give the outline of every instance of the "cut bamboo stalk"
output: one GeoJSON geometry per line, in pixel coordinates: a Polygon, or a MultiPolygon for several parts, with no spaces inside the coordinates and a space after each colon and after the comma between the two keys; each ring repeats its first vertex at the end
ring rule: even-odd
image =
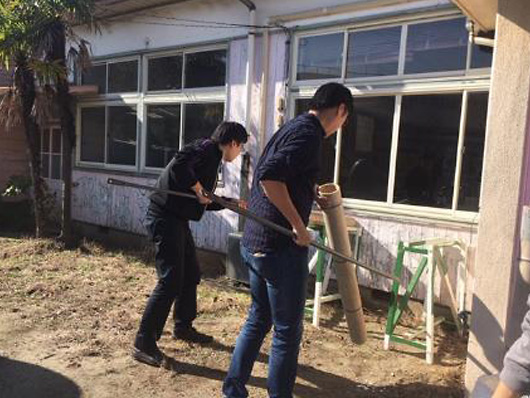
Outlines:
{"type": "MultiPolygon", "coordinates": [[[[342,303],[348,326],[351,340],[356,344],[363,344],[367,338],[361,299],[356,272],[356,266],[342,259],[335,258],[334,265],[342,303]]],[[[352,252],[342,202],[342,198],[340,188],[337,184],[326,184],[319,187],[319,193],[325,200],[325,204],[321,206],[324,213],[324,218],[326,230],[330,245],[333,249],[349,257],[352,257],[352,252]]]]}

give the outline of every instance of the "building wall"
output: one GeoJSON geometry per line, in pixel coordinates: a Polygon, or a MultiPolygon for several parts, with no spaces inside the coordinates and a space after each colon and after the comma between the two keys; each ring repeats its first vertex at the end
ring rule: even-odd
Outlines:
{"type": "MultiPolygon", "coordinates": [[[[212,27],[193,21],[217,21],[236,24],[247,24],[249,20],[248,8],[237,0],[195,0],[156,9],[144,11],[137,15],[128,15],[116,19],[102,27],[101,34],[79,31],[91,44],[92,51],[95,56],[141,51],[186,45],[186,46],[213,40],[223,40],[246,35],[248,30],[244,27],[212,27]]],[[[327,16],[327,8],[345,4],[337,0],[306,0],[302,1],[290,0],[255,0],[257,24],[267,24],[271,17],[290,14],[310,10],[317,10],[315,16],[309,20],[300,20],[289,25],[304,25],[332,21],[340,22],[348,19],[369,16],[383,15],[387,13],[406,12],[428,7],[433,8],[450,4],[450,0],[425,0],[404,2],[396,1],[394,6],[377,7],[379,0],[372,0],[373,9],[351,12],[345,12],[339,15],[327,16]]],[[[366,0],[351,0],[347,4],[366,3],[366,0]]]]}
{"type": "Polygon", "coordinates": [[[0,192],[3,192],[10,177],[14,175],[29,175],[29,165],[26,152],[26,143],[23,131],[19,128],[13,128],[9,130],[0,129],[0,192]]]}
{"type": "MultiPolygon", "coordinates": [[[[174,25],[179,21],[168,19],[164,21],[143,16],[135,19],[128,15],[129,22],[115,22],[104,29],[101,36],[87,36],[96,56],[113,55],[224,40],[230,38],[227,83],[226,118],[247,124],[252,135],[246,149],[251,155],[251,172],[259,152],[259,139],[260,101],[263,55],[267,61],[269,70],[268,91],[266,106],[265,141],[269,139],[277,128],[280,115],[287,117],[277,106],[280,98],[286,100],[287,64],[291,51],[286,34],[282,31],[271,32],[269,54],[263,54],[263,36],[257,38],[255,75],[252,96],[251,120],[246,121],[246,87],[247,49],[246,28],[215,29],[211,28],[192,29],[174,25]],[[172,26],[153,24],[164,22],[172,26]]],[[[109,186],[106,181],[110,176],[153,186],[156,176],[133,173],[126,175],[116,172],[77,168],[74,172],[74,191],[73,216],[75,220],[97,225],[144,234],[142,223],[148,201],[146,192],[128,188],[109,186]]],[[[438,237],[459,239],[472,247],[476,242],[476,228],[468,225],[371,214],[348,211],[364,229],[360,259],[391,273],[394,265],[398,242],[438,237]]],[[[249,14],[243,5],[233,0],[212,1],[198,0],[143,14],[190,19],[212,20],[247,24],[249,14]]],[[[200,223],[192,223],[192,228],[198,247],[226,253],[227,234],[238,229],[238,216],[226,210],[220,212],[208,212],[200,223]]],[[[382,7],[367,11],[330,16],[317,17],[310,20],[295,22],[301,24],[340,21],[399,12],[411,12],[429,7],[433,9],[448,5],[449,1],[417,1],[390,7],[382,7]]],[[[336,1],[311,0],[306,2],[272,0],[268,1],[256,1],[258,24],[267,23],[270,16],[338,5],[336,1]]],[[[225,165],[223,186],[218,189],[219,194],[239,197],[240,190],[241,158],[231,164],[225,165]]],[[[366,285],[388,290],[389,282],[360,271],[360,282],[366,285]]],[[[451,272],[451,279],[456,288],[458,256],[448,253],[451,272]]],[[[438,302],[448,303],[448,293],[438,284],[436,288],[438,302]]],[[[417,259],[412,258],[407,263],[407,278],[413,273],[417,265],[417,259]]],[[[425,289],[422,282],[417,290],[416,297],[423,298],[425,289]]],[[[472,254],[467,261],[472,264],[472,254]]]]}
{"type": "Polygon", "coordinates": [[[522,290],[513,288],[518,284],[518,231],[524,181],[525,144],[528,140],[528,115],[530,96],[530,14],[525,0],[500,0],[497,20],[496,37],[486,141],[484,180],[477,251],[477,269],[472,308],[473,312],[466,373],[466,385],[470,391],[479,375],[496,373],[502,368],[502,360],[507,348],[513,341],[513,330],[518,329],[524,309],[528,288],[522,290]]]}

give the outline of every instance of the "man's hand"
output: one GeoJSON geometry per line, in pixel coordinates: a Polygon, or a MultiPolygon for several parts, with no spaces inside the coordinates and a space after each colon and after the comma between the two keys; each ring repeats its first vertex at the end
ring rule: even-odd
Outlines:
{"type": "Polygon", "coordinates": [[[244,200],[237,200],[237,205],[242,209],[247,210],[248,206],[248,203],[244,200]]]}
{"type": "Polygon", "coordinates": [[[518,398],[522,395],[514,391],[501,381],[500,381],[492,397],[493,398],[518,398]]]}
{"type": "Polygon", "coordinates": [[[211,203],[212,203],[212,201],[204,195],[204,189],[200,183],[201,182],[197,182],[193,187],[192,185],[192,189],[195,193],[200,204],[207,205],[211,203]]]}
{"type": "Polygon", "coordinates": [[[315,199],[317,203],[321,210],[323,210],[329,207],[329,197],[325,196],[322,196],[320,193],[319,187],[317,186],[315,186],[315,199]]]}
{"type": "Polygon", "coordinates": [[[312,240],[308,230],[303,225],[299,228],[293,228],[293,232],[294,232],[296,236],[295,238],[295,242],[297,245],[306,247],[309,246],[312,240]]]}
{"type": "Polygon", "coordinates": [[[301,246],[310,246],[311,238],[299,214],[292,201],[287,188],[284,182],[269,180],[264,180],[260,182],[266,195],[271,202],[282,214],[290,223],[296,236],[295,239],[295,243],[301,246]]]}

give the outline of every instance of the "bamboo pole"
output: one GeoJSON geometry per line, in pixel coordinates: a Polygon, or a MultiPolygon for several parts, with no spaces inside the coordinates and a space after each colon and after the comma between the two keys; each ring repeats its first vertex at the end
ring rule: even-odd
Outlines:
{"type": "MultiPolygon", "coordinates": [[[[352,342],[359,344],[363,344],[367,338],[361,299],[356,272],[357,268],[355,264],[336,257],[334,263],[335,271],[339,288],[339,291],[352,342]]],[[[352,252],[342,202],[342,198],[340,188],[337,184],[326,184],[319,187],[319,195],[325,199],[321,205],[323,211],[326,230],[330,245],[333,249],[343,254],[348,257],[352,257],[352,252]]]]}

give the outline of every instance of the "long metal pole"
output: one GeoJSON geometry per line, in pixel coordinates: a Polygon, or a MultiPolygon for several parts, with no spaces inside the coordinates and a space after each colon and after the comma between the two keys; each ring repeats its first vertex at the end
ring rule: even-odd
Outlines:
{"type": "MultiPolygon", "coordinates": [[[[247,218],[249,218],[282,234],[293,238],[297,237],[293,231],[254,214],[251,212],[210,192],[204,192],[205,196],[214,202],[247,218]]],[[[338,258],[356,265],[388,279],[400,282],[398,278],[375,268],[364,264],[353,258],[345,255],[333,249],[314,240],[311,240],[310,245],[316,248],[324,251],[338,258]]],[[[116,179],[110,178],[106,181],[112,185],[122,186],[136,188],[150,191],[163,193],[186,198],[197,199],[195,195],[187,193],[162,189],[146,185],[133,183],[116,179]]]]}

